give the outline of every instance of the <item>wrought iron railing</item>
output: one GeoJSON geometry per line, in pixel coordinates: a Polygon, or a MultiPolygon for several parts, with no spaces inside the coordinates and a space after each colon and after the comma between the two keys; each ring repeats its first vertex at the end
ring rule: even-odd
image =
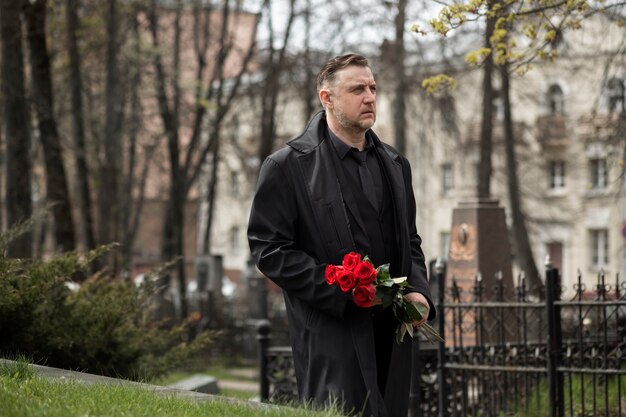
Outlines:
{"type": "MultiPolygon", "coordinates": [[[[447,341],[436,345],[420,340],[413,346],[416,352],[411,391],[411,416],[517,416],[584,417],[589,416],[626,417],[626,282],[606,283],[604,274],[599,274],[597,283],[591,292],[586,289],[580,274],[574,287],[574,295],[566,300],[561,299],[560,271],[547,266],[545,278],[545,300],[532,299],[522,276],[514,292],[514,300],[504,300],[501,279],[487,295],[478,275],[472,288],[460,288],[454,278],[446,285],[444,268],[439,267],[434,274],[434,283],[446,291],[435,291],[438,297],[438,329],[447,341]]],[[[260,397],[266,401],[291,401],[297,396],[290,348],[266,348],[267,372],[261,377],[267,382],[268,392],[260,397]]]]}

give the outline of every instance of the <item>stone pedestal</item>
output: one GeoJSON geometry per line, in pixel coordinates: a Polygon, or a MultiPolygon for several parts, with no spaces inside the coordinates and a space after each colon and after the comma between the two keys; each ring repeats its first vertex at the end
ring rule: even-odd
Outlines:
{"type": "Polygon", "coordinates": [[[489,289],[493,287],[496,274],[502,274],[503,284],[509,291],[513,288],[512,273],[511,250],[504,209],[495,199],[461,202],[453,211],[447,272],[447,283],[451,284],[451,277],[454,276],[459,284],[465,287],[467,282],[472,287],[477,272],[481,272],[483,285],[486,290],[483,301],[493,299],[489,289]]]}
{"type": "MultiPolygon", "coordinates": [[[[504,208],[500,206],[498,201],[493,199],[480,199],[480,200],[461,202],[458,207],[453,210],[448,261],[446,272],[446,287],[451,287],[453,277],[462,291],[462,302],[476,302],[473,291],[476,283],[476,275],[480,272],[482,279],[481,284],[482,288],[480,301],[495,301],[497,297],[496,288],[496,279],[502,279],[503,298],[508,301],[512,301],[513,287],[511,249],[504,208]]],[[[487,335],[477,338],[475,332],[468,332],[462,336],[464,345],[472,345],[476,343],[486,343],[492,340],[493,335],[487,335]]],[[[489,325],[490,312],[486,309],[481,319],[484,325],[489,325]]],[[[473,313],[469,313],[464,320],[474,320],[473,313]]]]}

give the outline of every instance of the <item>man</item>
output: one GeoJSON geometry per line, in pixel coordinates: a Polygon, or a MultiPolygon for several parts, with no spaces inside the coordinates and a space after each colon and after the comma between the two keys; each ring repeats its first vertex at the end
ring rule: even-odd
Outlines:
{"type": "Polygon", "coordinates": [[[249,220],[248,237],[253,257],[260,271],[282,288],[286,304],[296,377],[301,398],[319,405],[337,401],[344,411],[379,417],[407,417],[411,367],[411,337],[399,344],[395,342],[394,334],[397,324],[390,309],[382,310],[378,300],[368,309],[355,306],[351,295],[325,282],[326,264],[340,264],[344,255],[352,251],[369,256],[376,266],[389,262],[392,276],[407,276],[412,288],[405,296],[409,301],[425,304],[432,319],[434,311],[428,286],[424,257],[415,223],[415,204],[408,161],[379,139],[371,129],[376,119],[376,84],[366,58],[354,53],[333,58],[323,66],[318,75],[318,94],[324,110],[313,117],[302,134],[265,160],[261,169],[249,220]]]}

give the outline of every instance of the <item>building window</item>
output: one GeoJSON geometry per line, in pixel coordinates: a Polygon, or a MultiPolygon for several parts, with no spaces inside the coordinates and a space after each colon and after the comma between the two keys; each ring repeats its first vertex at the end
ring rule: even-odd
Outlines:
{"type": "Polygon", "coordinates": [[[590,246],[591,262],[591,266],[598,268],[607,266],[609,262],[609,252],[608,229],[592,229],[590,232],[590,238],[591,248],[590,246]]]}
{"type": "Polygon", "coordinates": [[[607,184],[607,164],[605,158],[599,158],[595,159],[590,159],[590,173],[591,189],[602,189],[606,188],[607,184]]]}
{"type": "Polygon", "coordinates": [[[549,110],[551,114],[559,114],[564,113],[564,96],[563,92],[561,88],[558,84],[551,84],[548,90],[548,100],[549,110]]]}
{"type": "Polygon", "coordinates": [[[613,77],[615,78],[611,78],[607,84],[608,106],[609,112],[615,112],[624,111],[625,107],[624,98],[625,89],[623,80],[613,77]]]}
{"type": "Polygon", "coordinates": [[[239,249],[239,239],[240,235],[238,226],[232,226],[230,230],[230,246],[231,250],[236,251],[239,249]]]}
{"type": "Polygon", "coordinates": [[[454,188],[454,179],[453,168],[452,164],[442,164],[442,190],[445,195],[454,188]]]}
{"type": "Polygon", "coordinates": [[[565,161],[560,160],[550,161],[550,189],[559,189],[565,187],[565,161]]]}

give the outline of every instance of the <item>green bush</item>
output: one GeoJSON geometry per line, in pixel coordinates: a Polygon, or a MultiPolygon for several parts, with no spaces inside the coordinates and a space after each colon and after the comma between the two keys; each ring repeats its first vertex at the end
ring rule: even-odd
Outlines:
{"type": "MultiPolygon", "coordinates": [[[[77,290],[71,290],[68,284],[76,275],[89,276],[89,263],[111,247],[104,247],[85,254],[63,254],[46,261],[30,259],[11,259],[0,255],[0,353],[8,357],[25,356],[34,362],[51,366],[137,380],[147,380],[162,375],[195,355],[211,341],[207,332],[192,338],[187,324],[166,328],[154,321],[151,306],[156,293],[155,278],[163,271],[154,271],[139,288],[130,281],[97,273],[86,279],[77,290]]],[[[4,253],[7,237],[0,238],[0,253],[4,253]]]]}

